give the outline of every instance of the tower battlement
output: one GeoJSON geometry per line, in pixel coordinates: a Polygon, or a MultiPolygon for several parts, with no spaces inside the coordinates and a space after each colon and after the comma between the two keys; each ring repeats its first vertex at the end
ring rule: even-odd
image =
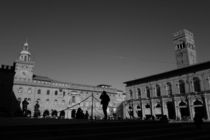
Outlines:
{"type": "Polygon", "coordinates": [[[10,71],[14,71],[15,67],[14,66],[6,65],[1,65],[0,70],[10,71]]]}
{"type": "Polygon", "coordinates": [[[174,33],[173,35],[174,39],[185,36],[188,36],[193,38],[193,33],[186,29],[182,29],[184,30],[179,30],[179,31],[174,33]]]}

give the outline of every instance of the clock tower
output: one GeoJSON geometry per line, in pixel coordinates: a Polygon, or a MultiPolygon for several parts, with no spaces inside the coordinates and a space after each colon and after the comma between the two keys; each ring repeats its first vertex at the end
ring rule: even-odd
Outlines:
{"type": "Polygon", "coordinates": [[[16,71],[15,78],[16,80],[19,79],[32,80],[33,76],[33,71],[34,63],[35,62],[31,61],[31,52],[30,54],[29,49],[28,45],[29,46],[27,42],[25,42],[22,50],[20,53],[19,57],[15,62],[16,66],[15,64],[15,73],[16,71]]]}
{"type": "Polygon", "coordinates": [[[196,64],[197,61],[196,58],[195,41],[194,43],[193,33],[185,29],[179,31],[175,33],[174,32],[173,38],[174,36],[173,41],[175,45],[175,52],[177,67],[180,68],[195,64],[196,64]]]}

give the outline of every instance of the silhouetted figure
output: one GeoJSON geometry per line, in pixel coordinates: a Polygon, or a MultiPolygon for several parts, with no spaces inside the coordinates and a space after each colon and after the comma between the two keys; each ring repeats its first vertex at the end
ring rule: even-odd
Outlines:
{"type": "Polygon", "coordinates": [[[106,121],[107,117],[107,108],[110,101],[110,99],[106,92],[107,91],[103,91],[100,97],[103,111],[104,115],[104,118],[106,121]]]}
{"type": "Polygon", "coordinates": [[[76,118],[76,110],[74,108],[71,113],[71,118],[74,119],[76,118]]]}
{"type": "Polygon", "coordinates": [[[60,119],[64,119],[65,117],[65,111],[63,109],[60,113],[59,117],[60,119]]]}
{"type": "Polygon", "coordinates": [[[27,115],[27,107],[29,103],[28,102],[26,97],[22,103],[22,108],[24,117],[28,116],[27,115]]]}
{"type": "Polygon", "coordinates": [[[39,108],[40,106],[38,102],[37,101],[34,107],[34,116],[35,118],[40,116],[40,112],[39,108]]]}
{"type": "Polygon", "coordinates": [[[87,110],[85,114],[85,119],[89,119],[89,114],[87,110]]]}
{"type": "Polygon", "coordinates": [[[196,128],[201,129],[201,128],[203,121],[203,114],[197,110],[195,111],[194,122],[196,126],[196,128]]]}
{"type": "Polygon", "coordinates": [[[76,119],[83,119],[84,118],[84,114],[82,109],[79,107],[77,110],[76,115],[76,119]]]}

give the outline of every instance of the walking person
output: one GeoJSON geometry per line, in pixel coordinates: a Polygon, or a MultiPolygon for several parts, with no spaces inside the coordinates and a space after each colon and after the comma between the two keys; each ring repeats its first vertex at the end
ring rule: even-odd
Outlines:
{"type": "Polygon", "coordinates": [[[27,115],[27,107],[29,103],[28,102],[26,97],[22,103],[23,116],[26,117],[27,115]]]}
{"type": "Polygon", "coordinates": [[[107,91],[103,91],[100,97],[103,111],[104,115],[104,118],[106,121],[107,117],[107,108],[110,101],[110,99],[107,93],[105,92],[107,91]]]}

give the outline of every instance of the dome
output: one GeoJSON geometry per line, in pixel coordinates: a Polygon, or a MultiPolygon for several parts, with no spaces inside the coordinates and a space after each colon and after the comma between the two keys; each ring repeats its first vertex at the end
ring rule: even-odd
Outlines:
{"type": "Polygon", "coordinates": [[[30,52],[26,50],[22,50],[21,52],[21,56],[22,54],[31,55],[31,53],[30,52]]]}

